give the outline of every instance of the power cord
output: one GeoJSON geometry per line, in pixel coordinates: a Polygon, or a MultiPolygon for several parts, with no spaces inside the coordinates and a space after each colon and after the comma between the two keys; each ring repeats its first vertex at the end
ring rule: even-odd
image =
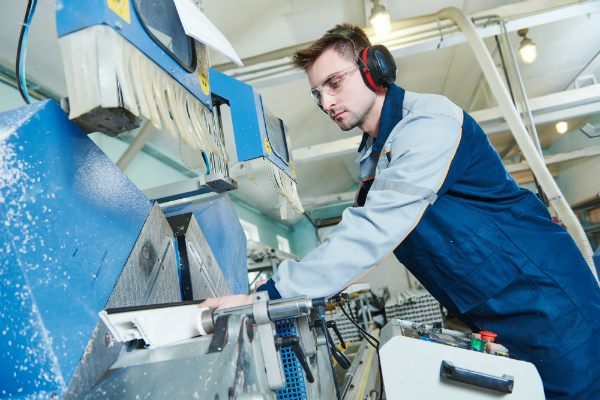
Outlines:
{"type": "Polygon", "coordinates": [[[339,294],[333,297],[348,320],[357,327],[359,331],[364,335],[364,339],[373,347],[375,348],[378,359],[378,367],[381,380],[380,381],[380,388],[379,399],[382,399],[383,395],[383,377],[379,350],[380,348],[380,342],[374,337],[370,334],[361,326],[357,322],[354,318],[351,307],[349,305],[348,307],[352,316],[348,315],[341,301],[343,295],[346,301],[349,301],[349,296],[346,294],[339,294]]]}
{"type": "Polygon", "coordinates": [[[25,64],[28,32],[37,4],[37,0],[28,0],[26,11],[19,38],[16,60],[16,78],[18,89],[26,104],[32,104],[27,91],[25,76],[25,64]]]}

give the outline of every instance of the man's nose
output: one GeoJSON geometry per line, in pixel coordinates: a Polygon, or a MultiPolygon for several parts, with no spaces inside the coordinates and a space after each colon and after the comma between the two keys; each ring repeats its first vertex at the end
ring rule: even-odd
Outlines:
{"type": "Polygon", "coordinates": [[[335,97],[324,92],[322,92],[321,95],[322,106],[324,111],[329,112],[330,109],[336,104],[335,97]]]}

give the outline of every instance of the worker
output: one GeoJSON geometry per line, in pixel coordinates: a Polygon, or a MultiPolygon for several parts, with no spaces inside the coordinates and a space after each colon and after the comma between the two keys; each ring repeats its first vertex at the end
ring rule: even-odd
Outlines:
{"type": "MultiPolygon", "coordinates": [[[[257,290],[267,290],[271,299],[306,295],[310,298],[331,297],[358,280],[393,252],[398,259],[440,303],[474,332],[490,331],[517,357],[536,366],[543,381],[547,398],[600,399],[600,289],[584,258],[569,234],[552,220],[548,210],[532,191],[520,188],[504,167],[498,154],[474,119],[443,96],[411,93],[394,84],[397,72],[392,54],[383,45],[373,46],[358,25],[342,24],[335,27],[307,48],[296,52],[292,58],[294,65],[307,73],[313,99],[344,132],[359,126],[364,132],[358,152],[361,185],[354,206],[344,211],[342,220],[318,248],[299,261],[285,260],[276,273],[257,290]]],[[[251,296],[239,295],[207,300],[203,305],[222,308],[251,303],[251,296]]]]}

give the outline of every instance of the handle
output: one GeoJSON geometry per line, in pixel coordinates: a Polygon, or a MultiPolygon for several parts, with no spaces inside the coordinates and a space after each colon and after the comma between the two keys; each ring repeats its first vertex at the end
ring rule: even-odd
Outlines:
{"type": "Polygon", "coordinates": [[[346,349],[346,345],[340,332],[337,326],[335,321],[327,321],[327,328],[332,328],[334,331],[340,342],[343,349],[346,349]]]}
{"type": "Polygon", "coordinates": [[[341,352],[337,347],[333,346],[332,349],[332,354],[336,361],[337,361],[341,368],[345,369],[349,369],[351,365],[351,362],[344,353],[341,352]]]}
{"type": "Polygon", "coordinates": [[[305,372],[307,381],[311,383],[314,383],[314,378],[308,364],[304,353],[300,345],[299,337],[292,335],[280,338],[276,337],[275,339],[276,347],[279,348],[291,347],[298,360],[305,372]]]}
{"type": "Polygon", "coordinates": [[[328,330],[326,326],[325,315],[325,307],[321,306],[318,306],[317,309],[318,310],[320,327],[327,339],[326,347],[328,351],[329,359],[331,367],[337,398],[338,400],[342,400],[342,397],[340,395],[340,389],[335,368],[334,362],[332,358],[332,346],[329,345],[329,343],[333,343],[328,330]]]}
{"type": "Polygon", "coordinates": [[[441,364],[440,372],[440,376],[451,380],[500,392],[505,393],[512,393],[514,385],[514,377],[509,375],[504,375],[501,377],[497,377],[457,367],[451,362],[443,360],[441,364]]]}
{"type": "Polygon", "coordinates": [[[328,347],[329,347],[333,357],[343,369],[349,369],[351,365],[350,361],[345,354],[340,351],[335,345],[332,338],[328,331],[326,333],[328,343],[328,347]]]}

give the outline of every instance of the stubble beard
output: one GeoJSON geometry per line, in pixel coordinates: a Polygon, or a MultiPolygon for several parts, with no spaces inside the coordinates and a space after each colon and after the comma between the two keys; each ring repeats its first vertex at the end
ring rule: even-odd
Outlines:
{"type": "Polygon", "coordinates": [[[335,121],[338,125],[343,131],[348,131],[362,124],[364,119],[364,115],[358,115],[355,113],[349,111],[345,111],[347,115],[345,115],[346,119],[342,121],[335,121]]]}
{"type": "MultiPolygon", "coordinates": [[[[343,120],[339,121],[338,120],[334,120],[343,131],[348,131],[356,127],[359,127],[363,125],[368,117],[375,103],[375,96],[373,99],[369,99],[364,103],[360,105],[360,111],[354,112],[349,110],[345,110],[346,112],[343,120]]],[[[334,112],[338,113],[341,111],[337,110],[334,112]]]]}

